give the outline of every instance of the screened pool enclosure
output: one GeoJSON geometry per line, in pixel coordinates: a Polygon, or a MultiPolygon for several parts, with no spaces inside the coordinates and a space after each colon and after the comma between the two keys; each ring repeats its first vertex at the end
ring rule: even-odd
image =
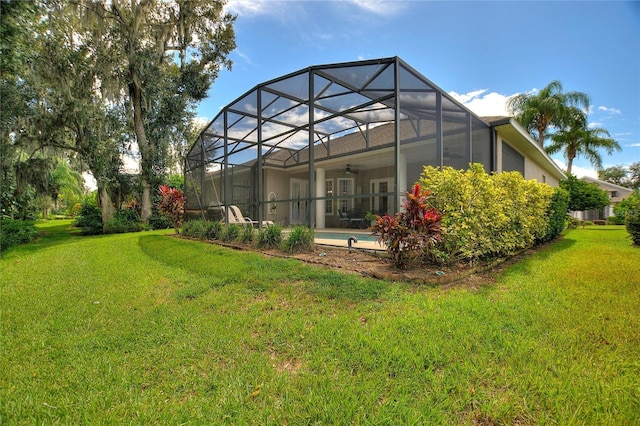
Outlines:
{"type": "Polygon", "coordinates": [[[494,136],[490,126],[397,57],[376,60],[313,66],[258,85],[224,108],[199,136],[187,155],[185,167],[186,214],[188,218],[226,219],[219,206],[238,206],[242,213],[257,222],[270,221],[284,225],[305,224],[318,229],[359,225],[367,212],[382,214],[397,212],[402,195],[419,179],[424,165],[467,167],[469,162],[481,162],[487,171],[495,170],[494,136]]]}

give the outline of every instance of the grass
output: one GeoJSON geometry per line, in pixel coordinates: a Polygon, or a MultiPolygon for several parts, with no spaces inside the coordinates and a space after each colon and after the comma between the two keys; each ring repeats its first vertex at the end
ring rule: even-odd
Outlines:
{"type": "Polygon", "coordinates": [[[606,226],[572,230],[563,239],[500,273],[495,283],[476,290],[441,290],[422,286],[371,280],[308,266],[294,260],[273,259],[203,243],[172,238],[169,231],[90,237],[72,237],[61,221],[40,225],[47,236],[32,244],[11,249],[0,259],[1,357],[0,413],[4,424],[192,423],[196,424],[639,424],[640,418],[640,251],[631,246],[622,227],[606,226]]]}

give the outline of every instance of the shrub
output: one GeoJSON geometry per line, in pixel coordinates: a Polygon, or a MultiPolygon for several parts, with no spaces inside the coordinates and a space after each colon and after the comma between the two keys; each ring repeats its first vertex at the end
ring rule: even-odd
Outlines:
{"type": "Polygon", "coordinates": [[[76,217],[80,215],[81,213],[82,207],[82,203],[78,202],[71,204],[67,209],[65,213],[68,216],[72,217],[76,217]]]}
{"type": "Polygon", "coordinates": [[[144,229],[144,225],[141,221],[139,214],[134,208],[118,210],[114,215],[114,217],[106,222],[104,226],[104,233],[107,234],[119,233],[138,232],[144,229]]]}
{"type": "Polygon", "coordinates": [[[220,236],[219,236],[222,241],[226,242],[230,242],[238,239],[240,234],[242,230],[242,225],[236,224],[237,223],[232,223],[222,227],[222,231],[220,236]]]}
{"type": "Polygon", "coordinates": [[[243,226],[241,230],[239,237],[239,240],[243,243],[252,243],[255,237],[255,229],[251,226],[243,226]]]}
{"type": "Polygon", "coordinates": [[[481,164],[470,164],[469,170],[464,171],[446,167],[440,169],[430,166],[425,167],[419,183],[433,192],[429,203],[443,214],[442,222],[443,232],[442,240],[431,252],[432,259],[440,262],[449,263],[461,260],[473,262],[482,259],[489,259],[513,254],[518,251],[533,245],[536,241],[544,238],[548,231],[548,211],[554,191],[550,186],[533,181],[527,181],[517,172],[504,172],[492,175],[487,174],[481,164]]]}
{"type": "Polygon", "coordinates": [[[607,224],[612,225],[624,225],[625,223],[624,218],[622,217],[614,216],[610,216],[605,220],[607,220],[607,224]]]}
{"type": "Polygon", "coordinates": [[[640,207],[628,210],[625,219],[625,226],[631,238],[634,245],[640,246],[640,207]]]}
{"type": "Polygon", "coordinates": [[[175,229],[176,233],[178,233],[183,221],[184,213],[184,208],[185,198],[183,193],[181,190],[164,185],[159,185],[159,191],[160,199],[158,203],[158,207],[159,211],[169,217],[175,229]]]}
{"type": "Polygon", "coordinates": [[[624,221],[625,216],[627,211],[635,205],[640,203],[640,189],[635,189],[629,196],[618,203],[613,208],[615,216],[619,217],[624,221]]]}
{"type": "Polygon", "coordinates": [[[15,220],[8,218],[2,218],[0,226],[0,252],[4,251],[13,246],[30,242],[34,240],[38,233],[32,221],[15,220]]]}
{"type": "Polygon", "coordinates": [[[198,220],[194,220],[186,221],[183,225],[182,230],[182,234],[187,237],[199,238],[199,229],[203,226],[204,220],[200,219],[198,220]]]}
{"type": "Polygon", "coordinates": [[[156,230],[163,229],[167,229],[172,228],[173,224],[171,220],[168,216],[163,213],[159,212],[158,210],[154,209],[151,216],[149,218],[149,225],[152,229],[156,230]]]}
{"type": "Polygon", "coordinates": [[[184,236],[201,239],[202,240],[214,240],[219,238],[221,234],[223,225],[217,221],[209,221],[201,219],[194,220],[185,222],[182,228],[182,232],[184,236]]]}
{"type": "Polygon", "coordinates": [[[538,241],[543,242],[552,240],[560,234],[564,230],[567,219],[567,212],[569,201],[569,193],[562,188],[555,188],[551,201],[547,209],[546,215],[548,224],[546,234],[538,241]]]}
{"type": "Polygon", "coordinates": [[[295,226],[282,242],[280,247],[284,251],[292,253],[296,252],[309,251],[312,249],[314,241],[314,231],[307,226],[295,226]]]}
{"type": "Polygon", "coordinates": [[[277,224],[271,224],[266,227],[260,228],[258,232],[257,239],[257,243],[258,247],[267,248],[274,248],[278,247],[281,243],[282,239],[282,227],[277,224]]]}
{"type": "Polygon", "coordinates": [[[222,234],[223,230],[223,223],[219,221],[209,221],[203,220],[204,224],[203,229],[204,232],[201,238],[209,240],[215,240],[220,238],[222,234]]]}
{"type": "Polygon", "coordinates": [[[567,227],[570,229],[575,229],[582,224],[582,221],[579,219],[569,215],[566,215],[566,217],[567,227]]]}
{"type": "Polygon", "coordinates": [[[95,235],[103,233],[103,227],[100,209],[92,204],[84,203],[81,209],[79,218],[76,221],[74,225],[79,228],[82,235],[95,235]]]}
{"type": "Polygon", "coordinates": [[[416,258],[419,253],[428,253],[435,243],[440,240],[440,224],[441,216],[438,211],[427,204],[430,195],[430,191],[423,191],[419,184],[415,184],[412,192],[405,192],[406,197],[403,201],[403,211],[398,213],[393,217],[386,215],[381,217],[377,215],[377,221],[372,227],[372,235],[378,235],[378,241],[384,244],[392,256],[395,268],[404,268],[408,262],[416,258]]]}
{"type": "Polygon", "coordinates": [[[640,245],[640,196],[638,196],[638,192],[636,191],[624,201],[628,201],[626,206],[625,213],[625,226],[631,238],[634,245],[640,245]]]}

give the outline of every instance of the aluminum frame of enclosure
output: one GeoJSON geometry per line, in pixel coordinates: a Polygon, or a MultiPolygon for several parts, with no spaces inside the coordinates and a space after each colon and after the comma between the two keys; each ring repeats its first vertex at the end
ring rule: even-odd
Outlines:
{"type": "Polygon", "coordinates": [[[216,205],[238,205],[244,214],[258,221],[270,220],[287,225],[300,223],[319,228],[337,226],[339,214],[355,211],[391,214],[399,210],[402,196],[419,178],[424,165],[466,167],[471,162],[481,162],[487,171],[495,170],[494,140],[490,126],[399,58],[391,58],[314,66],[259,84],[226,106],[205,128],[187,154],[185,162],[185,186],[188,212],[195,216],[207,217],[216,205]]]}

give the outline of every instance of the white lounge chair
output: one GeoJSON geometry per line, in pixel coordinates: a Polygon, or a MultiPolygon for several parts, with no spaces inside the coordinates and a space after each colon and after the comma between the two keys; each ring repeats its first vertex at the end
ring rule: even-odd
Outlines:
{"type": "MultiPolygon", "coordinates": [[[[219,208],[221,216],[223,221],[227,220],[229,224],[238,224],[245,225],[250,224],[255,227],[257,227],[259,223],[248,216],[244,216],[238,206],[234,205],[229,205],[227,217],[227,208],[223,205],[217,205],[213,207],[211,206],[208,208],[219,208]]],[[[265,227],[269,225],[273,225],[273,221],[262,221],[260,224],[261,227],[265,227]]]]}

